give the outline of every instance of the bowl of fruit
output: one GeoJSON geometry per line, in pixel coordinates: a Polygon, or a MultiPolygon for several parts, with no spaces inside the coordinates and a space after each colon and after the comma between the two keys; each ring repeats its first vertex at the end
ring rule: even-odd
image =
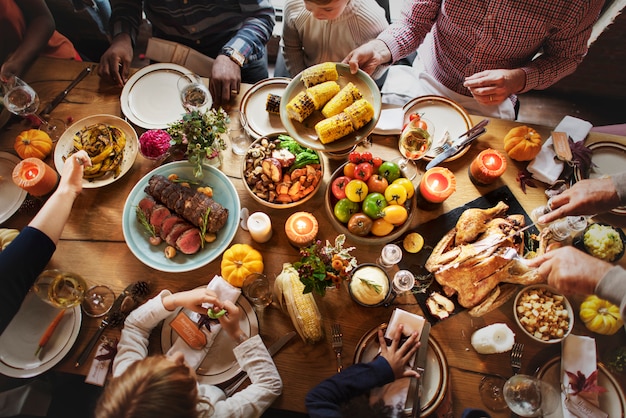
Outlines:
{"type": "Polygon", "coordinates": [[[327,187],[325,198],[325,206],[328,216],[337,232],[345,234],[356,243],[375,245],[385,244],[399,238],[410,226],[412,218],[416,211],[415,187],[409,179],[403,176],[398,164],[392,161],[385,161],[367,152],[361,153],[354,151],[349,156],[349,160],[338,168],[332,175],[327,187]]]}
{"type": "Polygon", "coordinates": [[[246,189],[255,200],[265,206],[280,209],[292,208],[301,204],[312,198],[321,186],[324,174],[324,162],[317,151],[306,148],[299,144],[288,135],[282,132],[262,137],[253,142],[248,149],[243,160],[242,175],[246,189]]]}

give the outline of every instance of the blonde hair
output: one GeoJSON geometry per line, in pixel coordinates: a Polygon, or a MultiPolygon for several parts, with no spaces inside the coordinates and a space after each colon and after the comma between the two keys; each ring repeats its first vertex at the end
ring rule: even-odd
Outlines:
{"type": "Polygon", "coordinates": [[[96,406],[95,413],[96,418],[196,418],[200,415],[197,410],[198,399],[197,382],[196,378],[185,364],[176,365],[171,362],[166,362],[166,356],[160,355],[147,357],[134,363],[121,375],[111,380],[106,387],[96,406]]]}

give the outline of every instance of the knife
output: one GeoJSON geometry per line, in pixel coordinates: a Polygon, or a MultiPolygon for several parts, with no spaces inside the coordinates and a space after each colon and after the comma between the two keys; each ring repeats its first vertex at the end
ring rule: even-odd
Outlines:
{"type": "Polygon", "coordinates": [[[66,89],[61,92],[40,112],[40,116],[47,115],[51,113],[53,109],[57,107],[61,102],[74,87],[88,75],[92,72],[92,66],[90,66],[83,69],[73,81],[68,85],[66,89]]]}
{"type": "Polygon", "coordinates": [[[420,347],[417,353],[413,369],[418,372],[420,376],[416,378],[412,378],[410,383],[404,410],[406,416],[416,418],[421,416],[421,398],[423,394],[423,380],[427,361],[428,343],[429,335],[431,326],[429,322],[425,321],[420,336],[420,347]]]}
{"type": "Polygon", "coordinates": [[[426,169],[427,170],[438,165],[442,162],[456,154],[462,149],[468,145],[474,140],[484,133],[486,132],[485,126],[489,123],[489,119],[483,119],[483,120],[466,132],[462,134],[445,150],[434,158],[427,164],[426,169]]]}
{"type": "MultiPolygon", "coordinates": [[[[285,335],[280,338],[269,347],[268,350],[269,353],[272,357],[283,347],[296,335],[296,331],[291,331],[285,335]]],[[[229,397],[244,383],[248,376],[246,372],[242,370],[236,376],[236,380],[224,389],[226,396],[229,397]]]]}

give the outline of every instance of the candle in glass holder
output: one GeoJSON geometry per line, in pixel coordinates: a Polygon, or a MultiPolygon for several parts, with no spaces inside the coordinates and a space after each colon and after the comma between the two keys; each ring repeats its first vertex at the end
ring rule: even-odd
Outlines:
{"type": "Polygon", "coordinates": [[[419,189],[421,197],[427,201],[433,203],[440,203],[447,199],[456,189],[456,180],[454,174],[448,169],[441,167],[435,167],[425,172],[420,182],[419,189]]]}
{"type": "Polygon", "coordinates": [[[296,212],[288,218],[285,224],[285,231],[288,239],[291,244],[298,247],[305,247],[313,243],[316,238],[319,228],[317,219],[310,213],[306,212],[296,212]]]}
{"type": "Polygon", "coordinates": [[[503,174],[507,167],[507,161],[505,157],[495,149],[486,149],[479,154],[472,162],[469,168],[470,179],[475,183],[482,185],[491,184],[503,174]]]}
{"type": "Polygon", "coordinates": [[[57,184],[59,176],[55,170],[41,160],[36,158],[26,158],[16,165],[12,173],[12,178],[15,184],[26,191],[33,196],[43,196],[53,191],[57,184]]]}
{"type": "Polygon", "coordinates": [[[255,242],[262,243],[268,242],[272,235],[271,221],[268,215],[262,212],[255,212],[249,216],[247,222],[247,226],[252,238],[255,242]]]}

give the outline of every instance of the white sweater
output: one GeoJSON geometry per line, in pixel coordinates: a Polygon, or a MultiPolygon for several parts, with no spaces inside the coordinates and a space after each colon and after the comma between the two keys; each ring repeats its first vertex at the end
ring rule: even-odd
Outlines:
{"type": "Polygon", "coordinates": [[[311,65],[329,61],[340,62],[355,48],[377,37],[388,25],[384,11],[375,0],[350,0],[343,12],[337,19],[330,21],[316,19],[305,7],[303,0],[286,0],[284,8],[284,18],[282,38],[280,43],[286,66],[292,77],[311,65]]]}

